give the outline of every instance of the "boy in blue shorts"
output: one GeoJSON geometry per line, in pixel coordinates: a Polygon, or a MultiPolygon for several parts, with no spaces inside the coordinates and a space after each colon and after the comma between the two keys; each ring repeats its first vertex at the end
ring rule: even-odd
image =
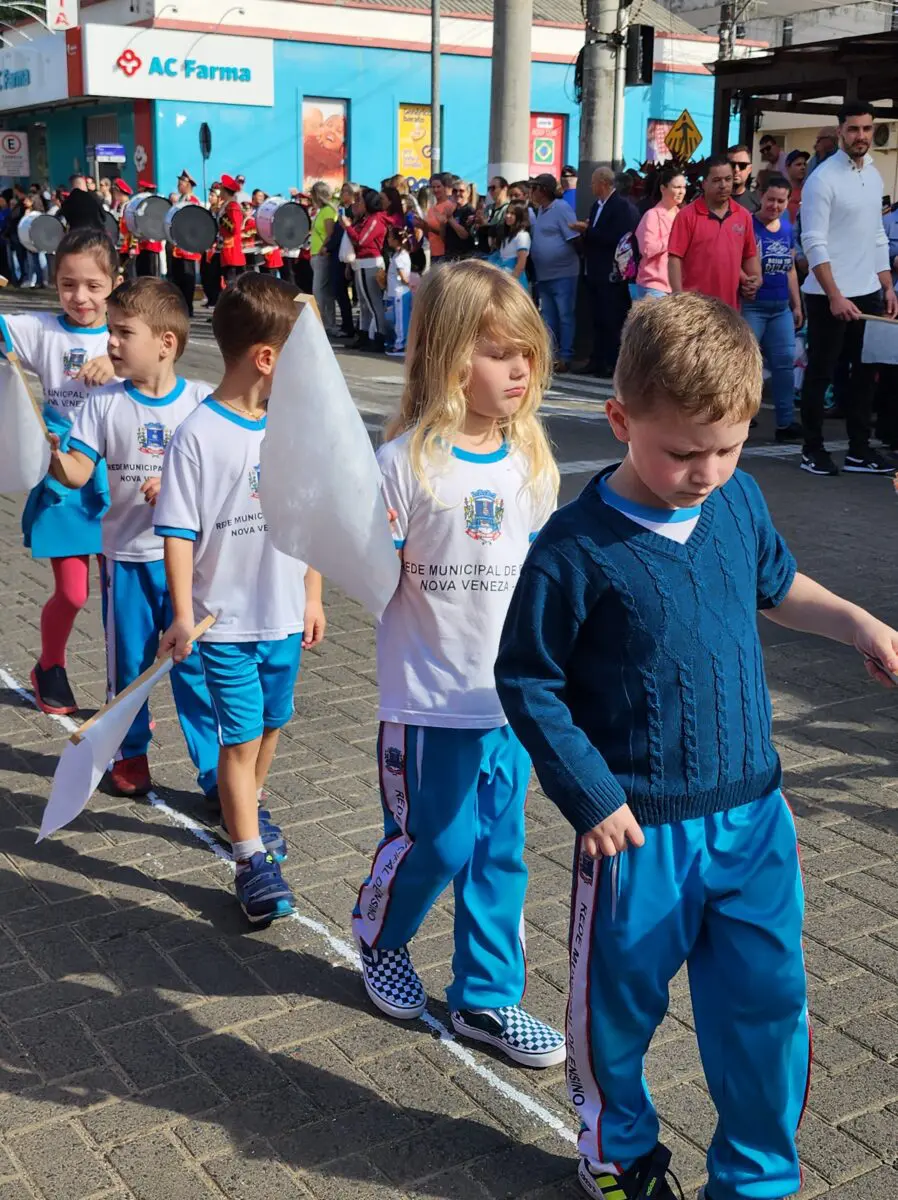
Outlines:
{"type": "Polygon", "coordinates": [[[293,695],[302,649],[318,644],[324,636],[321,575],[273,547],[259,501],[260,452],[274,367],[296,319],[295,289],[271,276],[244,274],[223,293],[213,316],[213,330],[226,366],[221,385],[178,429],[168,449],[155,519],[155,532],[164,539],[166,568],[174,618],[162,641],[162,651],[171,650],[177,663],[191,654],[190,634],[197,623],[211,613],[217,621],[199,642],[199,653],[219,730],[218,786],[222,812],[222,834],[230,844],[236,867],[235,892],[246,916],[256,927],[293,912],[293,897],[279,870],[287,851],[283,835],[261,803],[263,785],[272,762],[280,730],[293,715],[293,695]]]}
{"type": "Polygon", "coordinates": [[[801,1186],[795,1136],[808,1092],[810,1045],[801,939],[803,896],[794,824],[783,794],[756,618],[757,610],[779,625],[854,645],[881,684],[898,668],[898,632],[797,572],[795,561],[774,526],[756,482],[735,467],[761,396],[761,358],[756,342],[740,315],[716,300],[689,293],[637,305],[629,318],[607,413],[614,433],[628,447],[623,463],[599,472],[578,499],[552,516],[532,548],[512,599],[495,671],[507,719],[530,755],[544,790],[575,828],[567,1048],[567,1085],[581,1121],[579,1180],[595,1200],[667,1200],[674,1195],[665,1178],[671,1154],[658,1140],[659,1122],[643,1079],[643,1057],[668,1007],[668,983],[687,962],[699,1049],[719,1121],[708,1154],[706,1200],[780,1200],[801,1186]]]}

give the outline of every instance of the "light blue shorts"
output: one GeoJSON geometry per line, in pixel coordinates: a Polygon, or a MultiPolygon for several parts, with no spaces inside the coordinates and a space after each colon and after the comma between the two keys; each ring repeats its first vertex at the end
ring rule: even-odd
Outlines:
{"type": "Polygon", "coordinates": [[[226,746],[242,744],[260,738],[266,729],[280,728],[290,720],[294,711],[293,693],[299,670],[302,646],[302,632],[278,640],[240,643],[200,642],[199,646],[206,682],[219,728],[219,743],[226,746]]]}

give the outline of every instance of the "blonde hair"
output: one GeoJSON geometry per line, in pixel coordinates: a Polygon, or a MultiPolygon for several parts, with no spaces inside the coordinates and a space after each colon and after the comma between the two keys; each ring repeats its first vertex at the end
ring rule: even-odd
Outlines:
{"type": "Polygon", "coordinates": [[[558,469],[538,410],[550,380],[551,360],[550,345],[546,329],[529,295],[510,274],[479,260],[466,260],[429,273],[415,294],[406,355],[406,379],[398,413],[387,425],[384,438],[388,441],[410,430],[409,457],[417,478],[430,490],[425,464],[445,461],[464,424],[467,408],[466,389],[477,341],[489,337],[522,352],[531,362],[529,385],[516,412],[496,422],[511,450],[523,454],[530,467],[526,487],[541,496],[557,496],[560,481],[558,469]]]}
{"type": "Polygon", "coordinates": [[[633,306],[625,326],[614,379],[615,394],[631,415],[644,416],[663,404],[673,405],[682,413],[710,423],[723,420],[735,423],[753,418],[760,408],[763,381],[761,352],[756,339],[744,319],[723,301],[696,293],[683,293],[641,301],[633,306]]]}

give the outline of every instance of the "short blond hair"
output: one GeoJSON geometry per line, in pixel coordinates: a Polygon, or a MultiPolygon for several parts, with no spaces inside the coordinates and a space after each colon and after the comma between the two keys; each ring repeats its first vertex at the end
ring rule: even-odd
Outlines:
{"type": "Polygon", "coordinates": [[[633,416],[644,416],[662,404],[673,405],[686,415],[699,417],[710,423],[718,421],[742,422],[755,416],[760,407],[763,382],[761,353],[756,339],[746,322],[735,310],[717,299],[694,293],[684,293],[640,301],[633,306],[625,326],[614,379],[615,395],[633,416]]]}

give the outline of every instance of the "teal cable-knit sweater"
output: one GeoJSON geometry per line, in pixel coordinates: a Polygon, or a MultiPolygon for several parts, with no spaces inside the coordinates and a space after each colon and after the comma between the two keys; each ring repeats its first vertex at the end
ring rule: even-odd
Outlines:
{"type": "Polygon", "coordinates": [[[514,592],[495,667],[498,691],[509,722],[531,756],[542,787],[579,833],[589,830],[627,802],[640,824],[665,824],[721,811],[764,797],[779,785],[782,770],[771,737],[771,710],[757,626],[757,610],[779,606],[789,591],[797,568],[794,559],[774,527],[761,492],[751,477],[738,470],[727,484],[704,501],[698,523],[684,546],[646,529],[604,502],[594,478],[579,497],[554,515],[534,543],[514,592]]]}

